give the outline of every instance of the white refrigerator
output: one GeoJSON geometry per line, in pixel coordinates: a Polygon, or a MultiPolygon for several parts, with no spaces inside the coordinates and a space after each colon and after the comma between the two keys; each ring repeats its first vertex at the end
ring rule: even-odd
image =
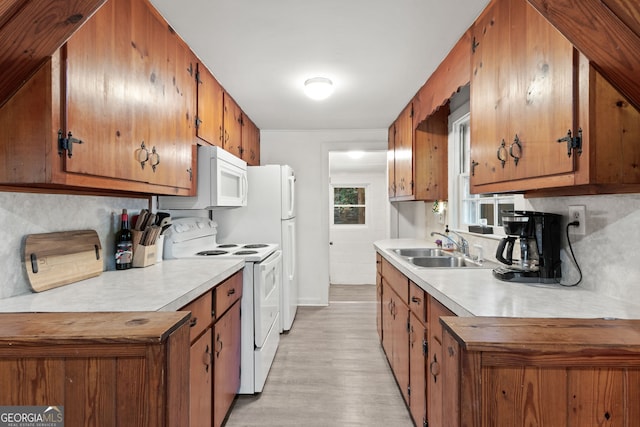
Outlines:
{"type": "Polygon", "coordinates": [[[298,290],[296,261],[295,174],[292,168],[286,165],[248,166],[248,192],[247,205],[243,207],[217,210],[213,212],[214,220],[218,223],[217,238],[218,243],[276,243],[280,245],[283,255],[283,260],[280,314],[280,331],[290,331],[297,310],[298,290]]]}

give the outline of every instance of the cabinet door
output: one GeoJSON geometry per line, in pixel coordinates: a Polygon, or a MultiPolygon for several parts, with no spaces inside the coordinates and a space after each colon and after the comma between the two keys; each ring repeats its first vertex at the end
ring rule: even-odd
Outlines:
{"type": "Polygon", "coordinates": [[[401,113],[396,123],[395,144],[395,187],[395,198],[408,200],[412,198],[414,182],[413,177],[413,133],[412,110],[412,103],[410,103],[401,113]]]}
{"type": "Polygon", "coordinates": [[[381,254],[376,253],[376,316],[376,323],[378,335],[381,342],[383,337],[382,312],[384,308],[383,299],[383,291],[381,271],[381,254]]]}
{"type": "Polygon", "coordinates": [[[392,339],[393,341],[393,359],[392,368],[406,404],[409,402],[409,366],[410,361],[409,356],[410,352],[409,347],[409,310],[405,302],[400,299],[397,295],[394,295],[394,311],[392,339]]]}
{"type": "Polygon", "coordinates": [[[424,425],[427,418],[427,379],[426,375],[427,355],[425,351],[427,340],[427,329],[419,318],[412,312],[410,316],[410,331],[409,335],[410,355],[410,389],[409,406],[415,425],[418,426],[424,425]]]}
{"type": "Polygon", "coordinates": [[[573,129],[574,111],[574,87],[578,84],[574,80],[574,50],[572,45],[538,12],[524,0],[511,2],[511,68],[510,131],[507,142],[510,146],[511,179],[533,178],[573,172],[573,157],[567,156],[567,146],[556,141],[566,136],[568,131],[573,129]],[[517,136],[521,149],[514,141],[517,136]],[[515,157],[520,157],[519,161],[515,164],[515,157]]]}
{"type": "Polygon", "coordinates": [[[472,30],[473,44],[471,90],[471,134],[472,186],[504,182],[503,186],[494,189],[511,191],[519,189],[510,181],[543,177],[573,172],[573,159],[567,156],[566,146],[556,141],[573,128],[576,81],[574,77],[574,51],[572,45],[524,0],[500,0],[489,6],[475,23],[472,30]]]}
{"type": "Polygon", "coordinates": [[[231,97],[228,93],[224,92],[224,137],[223,148],[229,152],[240,158],[242,155],[242,111],[235,101],[231,97]]]}
{"type": "Polygon", "coordinates": [[[432,297],[430,297],[428,311],[429,318],[428,361],[427,375],[428,379],[427,391],[428,395],[428,424],[440,426],[445,425],[446,415],[443,410],[444,401],[443,396],[444,388],[443,384],[446,379],[442,376],[443,350],[443,329],[441,324],[439,318],[443,316],[453,316],[454,314],[432,297]]]}
{"type": "Polygon", "coordinates": [[[212,356],[212,332],[210,328],[198,340],[193,343],[191,347],[190,368],[190,424],[192,427],[203,426],[210,426],[212,421],[212,403],[213,369],[214,371],[212,356]]]}
{"type": "Polygon", "coordinates": [[[198,68],[197,110],[197,137],[212,145],[223,146],[223,128],[224,92],[222,87],[208,69],[203,65],[199,63],[198,68]]]}
{"type": "Polygon", "coordinates": [[[448,104],[421,122],[415,130],[414,154],[416,167],[414,175],[415,181],[415,196],[416,200],[430,201],[448,198],[448,124],[449,108],[448,104]]]}
{"type": "Polygon", "coordinates": [[[221,426],[229,409],[238,391],[240,383],[240,303],[238,300],[214,325],[214,377],[213,400],[213,427],[221,426]]]}
{"type": "Polygon", "coordinates": [[[382,345],[388,360],[392,364],[393,358],[392,337],[393,315],[394,311],[393,307],[394,301],[391,297],[395,294],[385,278],[381,278],[382,290],[382,303],[381,312],[382,320],[381,318],[382,326],[382,345]]]}
{"type": "Polygon", "coordinates": [[[190,175],[192,148],[194,142],[195,85],[190,69],[195,58],[184,44],[169,28],[159,15],[145,2],[134,2],[130,0],[114,0],[105,4],[66,44],[66,80],[62,90],[66,92],[66,120],[63,129],[84,142],[81,146],[74,144],[73,157],[65,157],[65,171],[82,174],[157,184],[187,189],[191,187],[190,175]]]}
{"type": "Polygon", "coordinates": [[[256,125],[253,123],[247,115],[243,113],[242,118],[242,159],[246,161],[249,166],[260,166],[260,132],[256,125]]]}
{"type": "Polygon", "coordinates": [[[508,133],[510,82],[511,65],[510,60],[510,1],[497,1],[488,6],[474,24],[472,30],[472,51],[471,62],[472,70],[470,91],[471,162],[471,183],[475,185],[505,181],[508,156],[508,133]],[[505,160],[504,164],[499,160],[498,155],[505,160]],[[501,144],[504,139],[504,148],[501,144]]]}

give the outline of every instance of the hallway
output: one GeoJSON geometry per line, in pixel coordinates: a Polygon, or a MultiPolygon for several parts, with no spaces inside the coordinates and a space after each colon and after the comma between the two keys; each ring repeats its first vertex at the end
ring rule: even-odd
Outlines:
{"type": "Polygon", "coordinates": [[[375,299],[375,285],[331,285],[330,290],[330,305],[326,307],[299,307],[295,322],[290,333],[281,335],[280,346],[263,392],[255,396],[242,395],[237,398],[227,421],[226,427],[246,427],[251,426],[272,427],[297,426],[314,427],[353,426],[408,427],[413,425],[380,345],[376,330],[375,299]]]}

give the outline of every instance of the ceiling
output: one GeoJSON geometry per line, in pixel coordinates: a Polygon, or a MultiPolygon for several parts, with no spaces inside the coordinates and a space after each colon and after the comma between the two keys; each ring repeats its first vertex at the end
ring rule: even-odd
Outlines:
{"type": "Polygon", "coordinates": [[[326,0],[314,2],[306,0],[150,0],[261,130],[378,129],[383,129],[389,126],[490,0],[326,0]],[[335,91],[328,100],[314,102],[303,94],[303,81],[314,76],[329,77],[334,83],[335,91]]]}

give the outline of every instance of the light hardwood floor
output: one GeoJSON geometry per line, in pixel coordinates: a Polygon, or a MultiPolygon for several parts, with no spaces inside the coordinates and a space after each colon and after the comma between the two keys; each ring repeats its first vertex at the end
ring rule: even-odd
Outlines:
{"type": "Polygon", "coordinates": [[[251,426],[270,427],[302,426],[307,427],[352,426],[408,427],[413,425],[380,345],[376,329],[375,304],[375,286],[332,285],[330,289],[330,305],[326,307],[299,307],[293,327],[289,333],[281,335],[280,346],[263,392],[254,396],[238,396],[226,423],[226,427],[251,426]]]}

